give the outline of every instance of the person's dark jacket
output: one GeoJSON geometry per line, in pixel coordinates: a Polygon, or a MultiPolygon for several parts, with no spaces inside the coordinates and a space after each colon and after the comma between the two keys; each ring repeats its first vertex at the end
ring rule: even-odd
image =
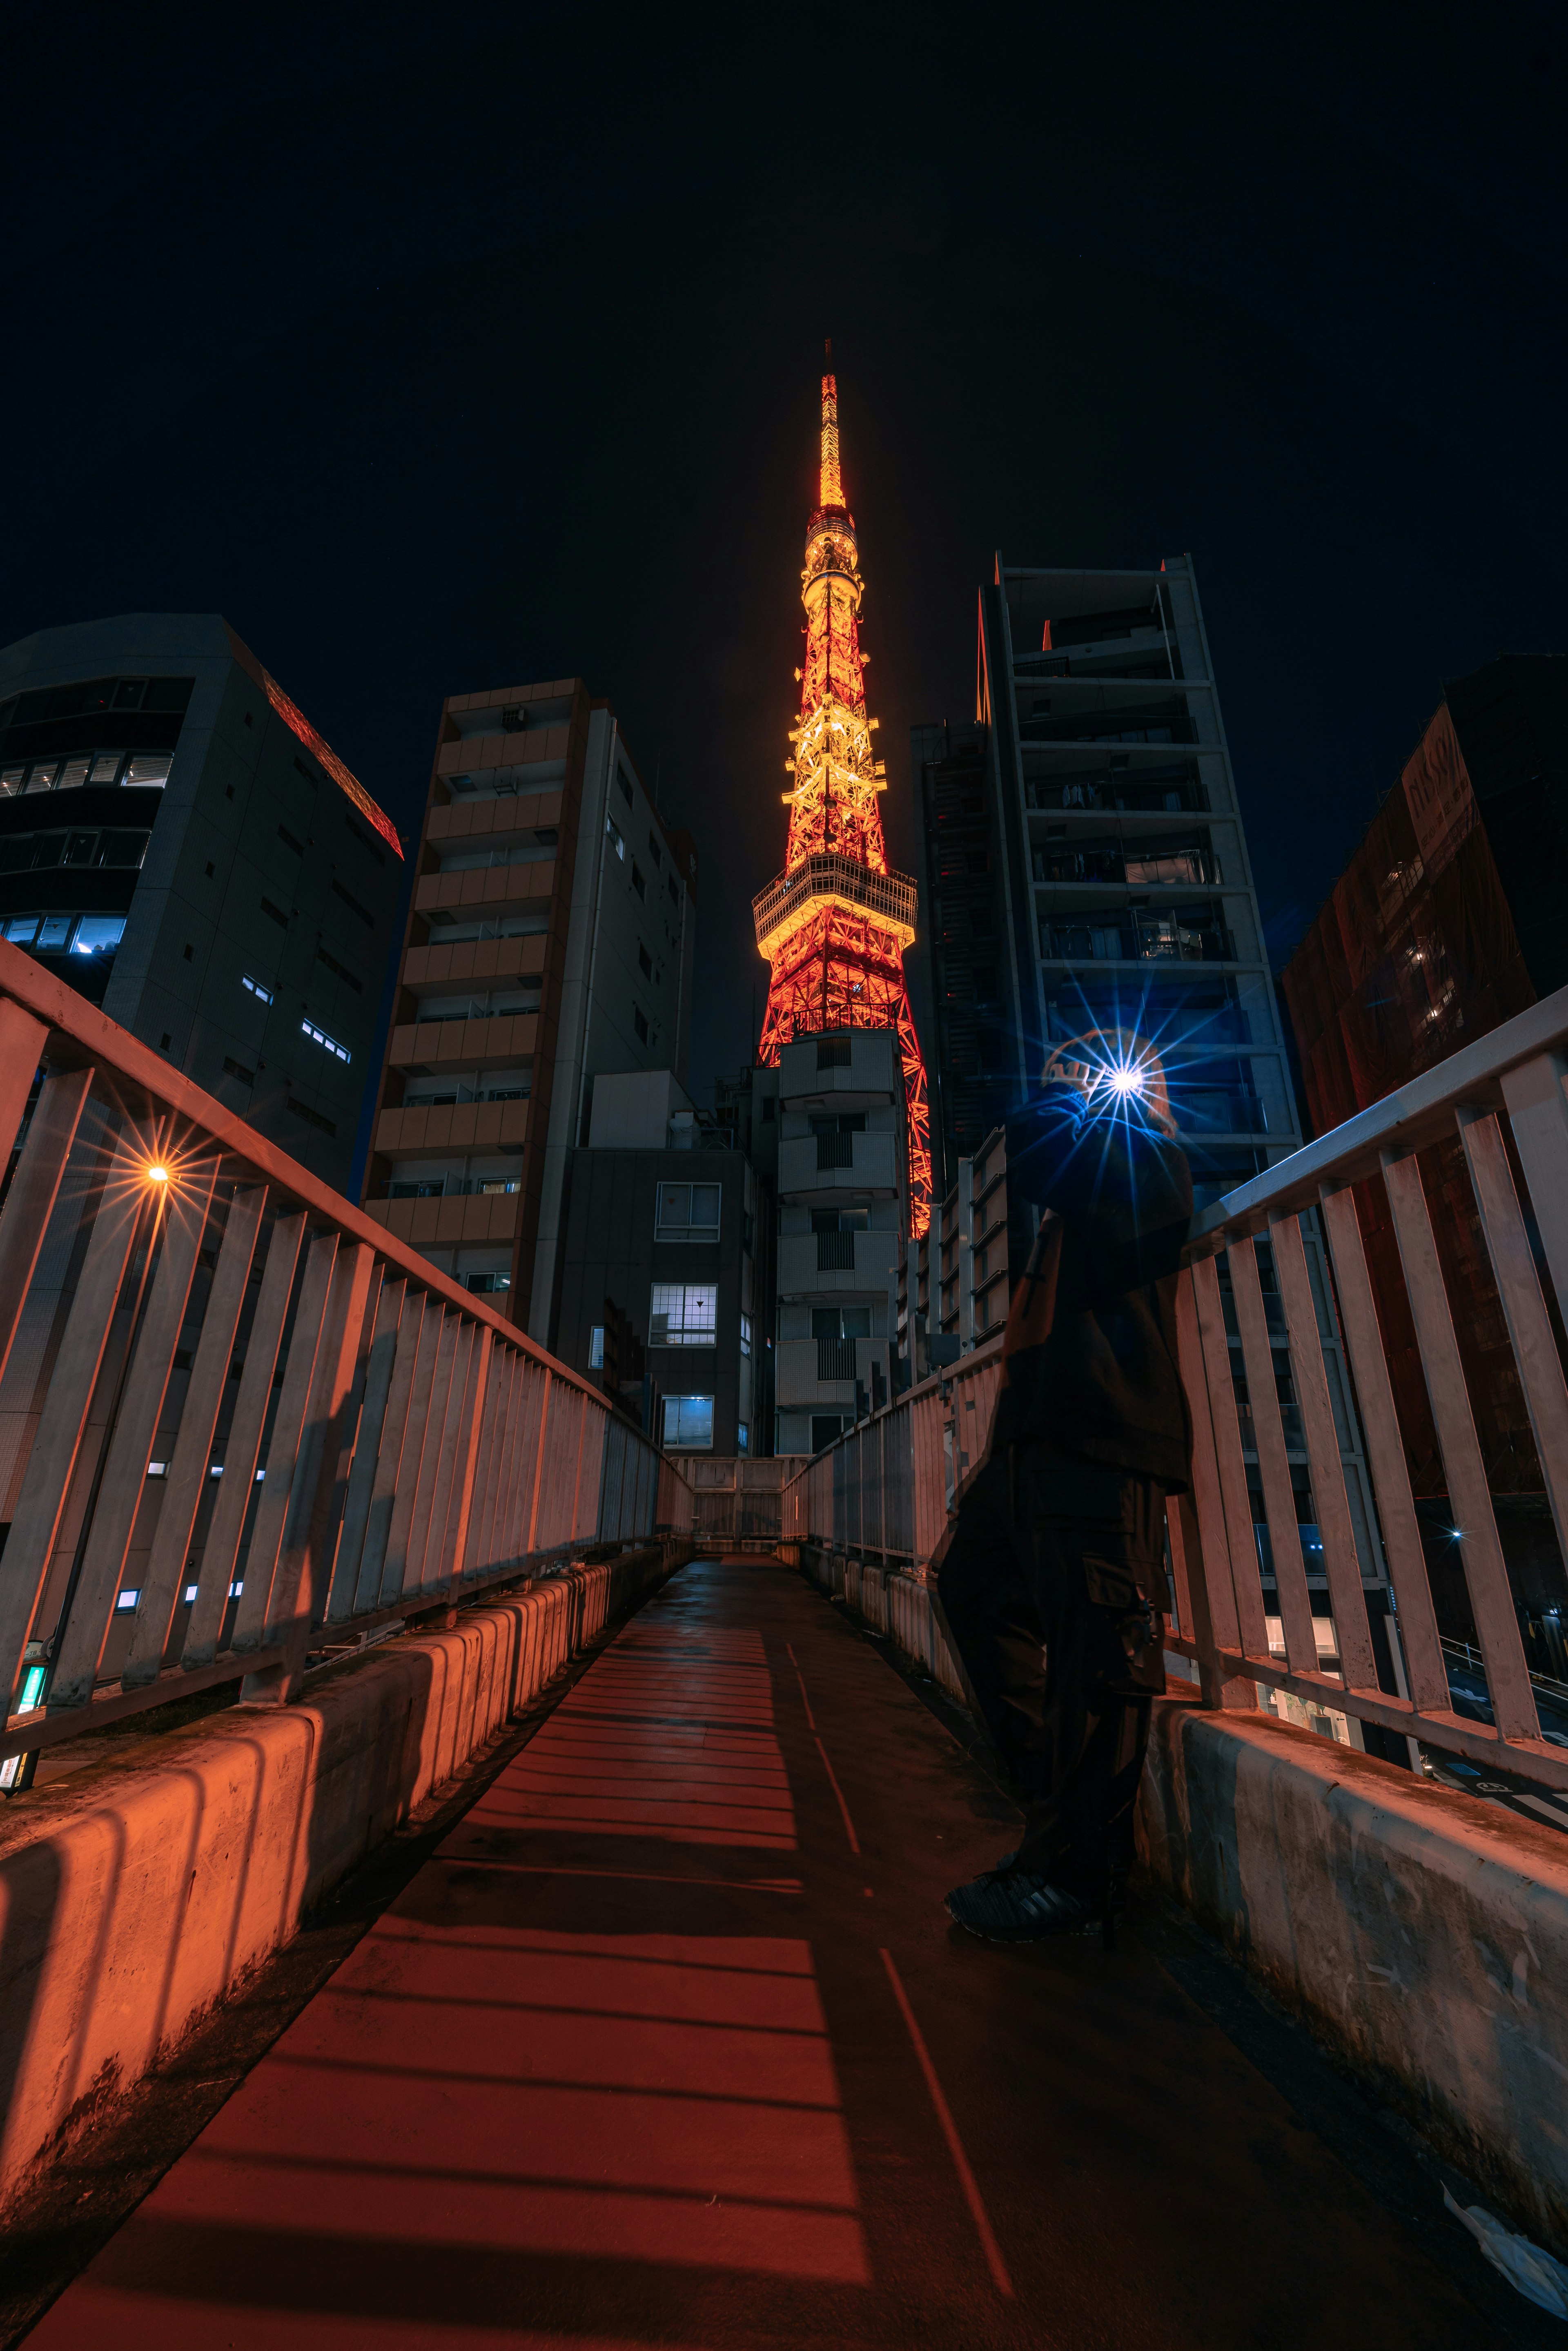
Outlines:
{"type": "Polygon", "coordinates": [[[1156,1479],[1173,1491],[1187,1486],[1192,1429],[1176,1360],[1176,1284],[1193,1207],[1190,1171],[1184,1153],[1131,1101],[1094,1107],[1076,1086],[1058,1083],[1007,1126],[1008,1185],[1044,1211],[1041,1228],[1009,1311],[1004,1341],[1003,1378],[988,1450],[1039,1442],[1079,1458],[1156,1479]]]}

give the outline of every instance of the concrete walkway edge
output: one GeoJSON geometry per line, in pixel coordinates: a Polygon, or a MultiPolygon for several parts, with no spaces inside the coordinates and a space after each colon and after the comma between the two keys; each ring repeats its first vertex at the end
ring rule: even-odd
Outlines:
{"type": "MultiPolygon", "coordinates": [[[[1531,2238],[1568,2254],[1568,2139],[1559,2125],[1568,2077],[1568,1850],[1560,1833],[1261,1714],[1210,1714],[1190,1698],[1158,1701],[1138,1821],[1142,1865],[1387,2103],[1401,2111],[1531,2238]]],[[[891,1640],[956,1698],[965,1698],[962,1671],[949,1652],[925,1584],[800,1545],[800,1570],[891,1640]]]]}

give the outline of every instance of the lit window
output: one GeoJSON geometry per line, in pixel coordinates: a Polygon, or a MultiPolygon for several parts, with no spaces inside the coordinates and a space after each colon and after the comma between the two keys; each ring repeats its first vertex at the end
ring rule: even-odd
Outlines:
{"type": "Polygon", "coordinates": [[[125,928],[125,917],[120,915],[91,915],[82,917],[78,924],[71,941],[72,952],[82,955],[112,953],[121,942],[125,928]]]}
{"type": "Polygon", "coordinates": [[[749,1357],[752,1351],[752,1327],[750,1315],[742,1312],[740,1319],[740,1353],[743,1357],[749,1357]]]}
{"type": "Polygon", "coordinates": [[[664,1444],[668,1448],[711,1449],[713,1439],[713,1416],[714,1399],[711,1395],[665,1396],[664,1407],[664,1444]]]}
{"type": "Polygon", "coordinates": [[[99,753],[93,760],[89,780],[94,784],[112,784],[117,778],[121,756],[119,752],[99,753]]]}
{"type": "Polygon", "coordinates": [[[607,817],[606,829],[617,858],[624,861],[625,846],[623,838],[617,825],[612,818],[607,817]]]}
{"type": "Polygon", "coordinates": [[[737,1425],[737,1450],[742,1455],[748,1453],[748,1424],[740,1421],[737,1425]]]}
{"type": "Polygon", "coordinates": [[[720,1228],[720,1186],[716,1184],[661,1184],[658,1187],[656,1238],[669,1240],[717,1241],[720,1228]]]}
{"type": "Polygon", "coordinates": [[[260,981],[248,974],[241,974],[242,987],[266,1005],[271,1005],[274,1001],[274,991],[260,981]]]}
{"type": "Polygon", "coordinates": [[[302,1033],[318,1043],[341,1061],[348,1063],[351,1057],[349,1050],[338,1042],[306,1018],[300,1024],[302,1033]]]}
{"type": "Polygon", "coordinates": [[[653,1346],[715,1345],[716,1337],[716,1286],[656,1283],[652,1286],[649,1343],[653,1346]]]}
{"type": "Polygon", "coordinates": [[[592,1326],[591,1332],[589,1368],[596,1370],[602,1369],[604,1364],[604,1326],[592,1326]]]}
{"type": "Polygon", "coordinates": [[[244,1586],[244,1580],[240,1579],[231,1583],[228,1588],[228,1597],[236,1598],[243,1593],[244,1586]]]}
{"type": "Polygon", "coordinates": [[[213,1478],[221,1478],[224,1473],[224,1468],[222,1464],[214,1464],[210,1466],[209,1476],[213,1478]]]}
{"type": "Polygon", "coordinates": [[[146,1475],[151,1479],[162,1479],[167,1476],[167,1463],[162,1460],[149,1460],[146,1475]]]}
{"type": "Polygon", "coordinates": [[[184,1604],[193,1604],[198,1595],[198,1584],[190,1583],[184,1589],[184,1604]]]}
{"type": "Polygon", "coordinates": [[[131,758],[121,781],[123,786],[162,789],[167,784],[172,757],[167,754],[131,758]]]}
{"type": "Polygon", "coordinates": [[[116,1611],[128,1612],[135,1609],[138,1604],[140,1595],[139,1589],[124,1589],[118,1593],[116,1601],[116,1611]]]}

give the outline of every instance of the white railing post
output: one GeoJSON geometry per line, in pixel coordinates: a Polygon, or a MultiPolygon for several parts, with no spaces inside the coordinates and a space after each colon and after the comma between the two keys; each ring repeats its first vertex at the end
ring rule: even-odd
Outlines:
{"type": "Polygon", "coordinates": [[[1449,1504],[1457,1518],[1460,1557],[1486,1667],[1489,1691],[1501,1738],[1538,1739],[1539,1719],[1524,1656],[1498,1531],[1416,1158],[1384,1152],[1383,1169],[1428,1395],[1444,1466],[1449,1504]]]}

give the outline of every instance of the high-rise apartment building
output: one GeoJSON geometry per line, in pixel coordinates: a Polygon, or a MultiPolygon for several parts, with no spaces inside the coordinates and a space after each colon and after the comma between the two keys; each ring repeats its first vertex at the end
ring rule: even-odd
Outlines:
{"type": "MultiPolygon", "coordinates": [[[[1445,696],[1282,976],[1282,989],[1298,1046],[1308,1114],[1323,1134],[1568,982],[1568,657],[1507,655],[1446,686],[1445,696]]],[[[1416,1154],[1497,1521],[1534,1666],[1557,1679],[1568,1670],[1563,1627],[1568,1588],[1529,1414],[1458,1135],[1416,1154]]],[[[1469,1596],[1455,1554],[1443,1462],[1420,1365],[1386,1194],[1376,1176],[1354,1187],[1381,1325],[1389,1337],[1390,1373],[1443,1631],[1472,1638],[1469,1596]]]]}
{"type": "Polygon", "coordinates": [[[348,1186],[405,868],[397,829],[252,653],[218,615],[133,615],[43,631],[0,652],[0,925],[5,936],[58,974],[200,1086],[332,1186],[348,1186]]]}
{"type": "Polygon", "coordinates": [[[939,1098],[934,1118],[949,1167],[976,1152],[1038,1077],[1048,1044],[1095,1025],[1137,1028],[1164,1056],[1201,1198],[1211,1198],[1298,1147],[1293,1098],[1196,580],[1186,557],[1146,571],[1092,571],[1010,567],[998,555],[995,580],[980,595],[976,721],[915,726],[912,745],[923,818],[939,1098]]]}
{"type": "Polygon", "coordinates": [[[779,1454],[813,1454],[858,1417],[887,1401],[897,1382],[899,1263],[910,1223],[906,1092],[898,1031],[890,1027],[807,1035],[783,1046],[777,1070],[754,1072],[762,1102],[776,1090],[777,1177],[779,1207],[775,1449],[779,1454]]]}
{"type": "MultiPolygon", "coordinates": [[[[932,1127],[943,1136],[945,1195],[936,1248],[909,1253],[903,1280],[906,1342],[918,1363],[918,1323],[967,1350],[999,1328],[1036,1228],[1036,1211],[1006,1175],[1006,1123],[1039,1081],[1049,1047],[1090,1029],[1135,1029],[1161,1053],[1200,1206],[1300,1147],[1294,1099],[1193,567],[1185,557],[1140,572],[1013,568],[998,556],[994,582],[980,592],[977,713],[972,723],[915,726],[913,747],[923,815],[938,1080],[932,1127]]],[[[1364,1579],[1380,1625],[1390,1593],[1315,1220],[1305,1219],[1304,1241],[1325,1347],[1364,1579]]],[[[1322,1615],[1329,1604],[1315,1507],[1270,1243],[1256,1244],[1310,1588],[1322,1615]]],[[[1234,1383],[1267,1611],[1278,1606],[1239,1335],[1222,1268],[1234,1383]]]]}
{"type": "Polygon", "coordinates": [[[594,1089],[588,1144],[571,1153],[552,1353],[604,1385],[622,1409],[632,1409],[665,1450],[733,1458],[768,1452],[770,1265],[772,1194],[725,1125],[695,1110],[668,1071],[600,1076],[594,1089]],[[631,1380],[621,1362],[632,1354],[631,1380]]]}
{"type": "Polygon", "coordinates": [[[598,1073],[670,1070],[685,1082],[690,1031],[695,855],[689,835],[668,827],[642,783],[611,708],[574,678],[452,696],[443,707],[366,1181],[366,1210],[469,1289],[501,1293],[511,1317],[548,1345],[555,1311],[570,1156],[589,1137],[593,1081],[598,1073]]]}

